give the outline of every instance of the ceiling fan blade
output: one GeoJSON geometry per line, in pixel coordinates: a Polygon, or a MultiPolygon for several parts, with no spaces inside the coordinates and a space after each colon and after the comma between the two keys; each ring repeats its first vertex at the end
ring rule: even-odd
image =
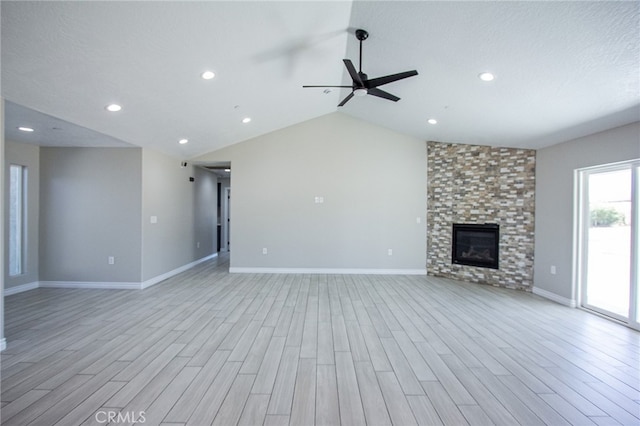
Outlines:
{"type": "Polygon", "coordinates": [[[372,88],[368,89],[368,94],[371,95],[382,98],[396,102],[401,99],[400,98],[394,95],[380,89],[376,88],[372,88]]]}
{"type": "Polygon", "coordinates": [[[390,83],[395,81],[414,76],[419,74],[416,70],[409,71],[385,76],[367,80],[367,88],[373,88],[390,83]]]}
{"type": "Polygon", "coordinates": [[[352,91],[348,96],[344,98],[342,102],[337,106],[340,107],[341,107],[345,105],[354,95],[354,94],[352,91]]]}
{"type": "Polygon", "coordinates": [[[359,87],[364,87],[364,84],[360,76],[356,70],[352,62],[348,59],[344,59],[343,61],[351,77],[354,82],[354,84],[357,83],[359,87]]]}
{"type": "Polygon", "coordinates": [[[339,86],[321,85],[304,85],[301,87],[306,88],[352,88],[352,86],[339,86]]]}

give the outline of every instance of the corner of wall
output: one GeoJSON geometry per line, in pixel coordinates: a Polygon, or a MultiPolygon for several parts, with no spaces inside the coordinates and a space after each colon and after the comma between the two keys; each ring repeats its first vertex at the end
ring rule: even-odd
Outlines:
{"type": "Polygon", "coordinates": [[[565,306],[573,308],[577,307],[577,301],[573,299],[568,298],[561,296],[549,291],[542,289],[538,287],[534,286],[532,289],[532,293],[565,306]]]}
{"type": "Polygon", "coordinates": [[[542,148],[537,151],[536,208],[536,223],[534,287],[539,294],[559,298],[559,303],[567,304],[578,303],[579,299],[576,295],[575,262],[575,207],[576,203],[575,190],[575,182],[576,170],[583,168],[615,163],[640,158],[640,121],[542,148]]]}
{"type": "Polygon", "coordinates": [[[217,186],[213,183],[215,179],[213,174],[192,164],[183,165],[181,159],[145,147],[142,154],[142,228],[141,281],[144,283],[210,255],[216,251],[214,245],[216,229],[216,196],[217,186]]]}

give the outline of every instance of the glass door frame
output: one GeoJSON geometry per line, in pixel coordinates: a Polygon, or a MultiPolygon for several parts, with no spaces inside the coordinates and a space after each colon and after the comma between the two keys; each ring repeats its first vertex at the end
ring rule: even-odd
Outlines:
{"type": "Polygon", "coordinates": [[[616,320],[636,330],[640,330],[640,292],[638,280],[640,276],[640,238],[639,234],[640,218],[640,159],[636,159],[613,164],[589,167],[576,170],[575,174],[576,190],[575,205],[576,217],[574,231],[575,258],[574,267],[574,287],[577,291],[578,306],[616,320]],[[611,172],[631,169],[631,223],[630,230],[631,234],[630,261],[630,286],[628,319],[613,313],[588,304],[586,300],[586,295],[588,259],[588,236],[590,226],[589,191],[589,176],[599,173],[611,172]]]}

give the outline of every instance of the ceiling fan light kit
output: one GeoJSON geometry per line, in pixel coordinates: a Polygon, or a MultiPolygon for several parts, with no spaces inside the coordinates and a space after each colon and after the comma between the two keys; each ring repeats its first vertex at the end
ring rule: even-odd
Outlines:
{"type": "Polygon", "coordinates": [[[408,71],[376,78],[372,79],[368,79],[368,75],[362,72],[362,42],[367,39],[369,35],[367,31],[362,29],[357,29],[355,33],[356,37],[359,41],[359,71],[356,70],[351,60],[345,58],[343,61],[352,80],[352,85],[348,86],[344,85],[340,86],[314,85],[306,85],[302,88],[350,88],[353,90],[338,104],[338,108],[344,106],[352,97],[356,96],[361,97],[366,95],[370,95],[397,102],[400,98],[377,87],[419,74],[416,70],[408,71]]]}

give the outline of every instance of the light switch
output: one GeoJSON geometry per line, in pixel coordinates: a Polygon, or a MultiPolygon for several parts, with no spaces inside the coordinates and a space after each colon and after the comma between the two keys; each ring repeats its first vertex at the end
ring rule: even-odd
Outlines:
{"type": "Polygon", "coordinates": [[[150,219],[150,223],[155,224],[157,223],[157,216],[151,216],[150,219]]]}

